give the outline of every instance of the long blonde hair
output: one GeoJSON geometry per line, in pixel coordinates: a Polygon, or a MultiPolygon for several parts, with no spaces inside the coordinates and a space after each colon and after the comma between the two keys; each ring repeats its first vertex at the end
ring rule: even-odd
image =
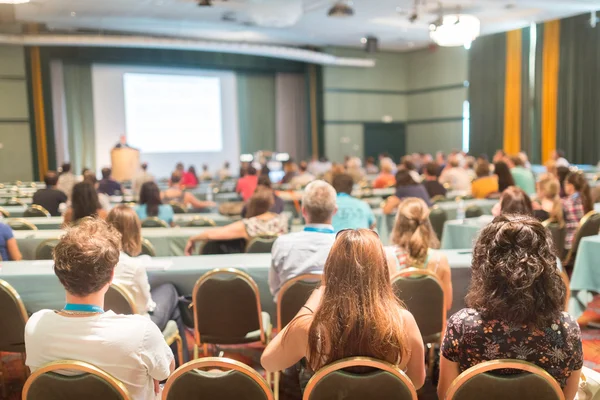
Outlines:
{"type": "Polygon", "coordinates": [[[439,241],[433,229],[429,220],[430,211],[426,203],[421,198],[406,198],[399,205],[394,227],[391,236],[391,242],[398,247],[407,253],[408,263],[411,266],[424,264],[427,258],[429,248],[439,248],[439,241]]]}
{"type": "Polygon", "coordinates": [[[139,255],[142,249],[141,242],[141,223],[134,209],[128,206],[122,205],[113,208],[109,213],[106,221],[122,234],[122,247],[124,252],[130,256],[134,257],[139,255]]]}
{"type": "Polygon", "coordinates": [[[542,177],[538,183],[540,192],[544,197],[552,201],[553,205],[551,210],[549,213],[550,219],[556,222],[561,226],[564,224],[563,208],[562,203],[560,197],[560,185],[558,181],[554,176],[550,175],[546,175],[542,177]]]}

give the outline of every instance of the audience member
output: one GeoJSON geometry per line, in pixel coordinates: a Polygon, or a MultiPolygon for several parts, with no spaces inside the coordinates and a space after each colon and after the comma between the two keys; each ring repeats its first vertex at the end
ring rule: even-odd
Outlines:
{"type": "Polygon", "coordinates": [[[144,220],[149,217],[156,217],[161,220],[172,226],[174,225],[174,212],[172,206],[168,204],[163,204],[159,189],[155,182],[151,181],[143,184],[141,188],[140,195],[139,204],[135,206],[135,211],[140,220],[144,220]]]}
{"type": "Polygon", "coordinates": [[[333,218],[332,224],[336,232],[345,229],[375,228],[376,224],[374,213],[368,203],[351,196],[354,184],[352,177],[348,174],[341,174],[334,177],[332,186],[337,191],[337,211],[333,218]]]}
{"type": "Polygon", "coordinates": [[[569,161],[565,158],[565,154],[563,150],[557,149],[552,152],[551,157],[555,162],[557,167],[570,167],[570,165],[569,161]]]}
{"type": "Polygon", "coordinates": [[[515,186],[511,186],[503,192],[498,203],[492,208],[492,214],[495,216],[511,214],[518,214],[530,216],[533,216],[533,206],[530,198],[522,189],[515,186]]]}
{"type": "Polygon", "coordinates": [[[444,152],[439,151],[436,153],[436,157],[435,161],[439,168],[438,171],[437,176],[439,177],[446,167],[446,156],[444,152]]]}
{"type": "Polygon", "coordinates": [[[20,252],[16,239],[14,236],[12,228],[7,224],[0,222],[0,261],[18,261],[22,260],[22,255],[20,252]]]}
{"type": "Polygon", "coordinates": [[[401,166],[400,164],[399,169],[403,169],[407,170],[410,174],[413,180],[417,183],[421,183],[422,179],[420,175],[417,170],[418,169],[416,165],[413,161],[413,157],[411,156],[404,156],[401,161],[401,166]]]}
{"type": "Polygon", "coordinates": [[[503,161],[497,161],[494,165],[494,173],[497,177],[498,183],[498,190],[500,193],[504,192],[507,188],[515,185],[513,177],[507,164],[503,161]]]}
{"type": "Polygon", "coordinates": [[[132,187],[133,193],[136,198],[139,196],[141,189],[142,185],[147,182],[151,182],[155,180],[154,176],[147,171],[148,167],[148,163],[142,163],[140,167],[141,169],[139,173],[135,176],[133,180],[132,187]]]}
{"type": "Polygon", "coordinates": [[[449,185],[452,190],[467,192],[471,189],[471,179],[469,175],[465,169],[460,167],[460,162],[457,155],[448,157],[448,165],[444,171],[440,174],[439,182],[444,185],[449,185]]]}
{"type": "Polygon", "coordinates": [[[346,165],[347,166],[346,171],[353,178],[354,182],[358,183],[364,180],[365,176],[365,171],[362,167],[362,160],[358,157],[350,157],[346,165]]]}
{"type": "MultiPolygon", "coordinates": [[[[280,214],[284,211],[285,205],[284,201],[274,192],[272,188],[272,184],[268,176],[264,175],[260,175],[258,179],[257,191],[260,190],[271,190],[273,193],[273,204],[270,210],[271,213],[280,214]]],[[[243,209],[242,207],[241,217],[245,219],[247,212],[248,204],[244,204],[243,209]]]]}
{"type": "Polygon", "coordinates": [[[529,195],[535,194],[535,178],[532,172],[524,167],[522,159],[518,156],[514,156],[509,158],[508,159],[508,164],[516,186],[520,187],[522,189],[529,195]]]}
{"type": "Polygon", "coordinates": [[[244,176],[239,178],[236,187],[236,192],[242,197],[243,201],[248,201],[254,193],[256,189],[258,184],[258,180],[257,171],[253,166],[249,166],[247,170],[247,174],[244,176]]]}
{"type": "Polygon", "coordinates": [[[375,163],[375,161],[374,157],[370,156],[371,157],[367,157],[365,165],[365,170],[367,174],[373,175],[378,173],[379,169],[375,163]]]}
{"type": "Polygon", "coordinates": [[[567,399],[572,400],[577,392],[583,359],[580,329],[575,319],[563,311],[566,290],[557,267],[557,257],[550,234],[534,217],[503,215],[494,219],[480,234],[473,252],[471,284],[466,299],[467,308],[459,311],[449,319],[442,345],[438,391],[439,398],[444,398],[449,387],[456,377],[465,370],[482,362],[503,359],[518,359],[530,362],[544,369],[559,382],[567,399]]]}
{"type": "Polygon", "coordinates": [[[71,206],[66,211],[63,217],[64,224],[67,225],[76,223],[81,219],[88,217],[100,218],[104,220],[107,216],[107,211],[102,208],[99,202],[97,193],[93,185],[85,180],[74,185],[72,193],[71,206]]]}
{"type": "Polygon", "coordinates": [[[550,220],[559,224],[560,227],[564,226],[563,206],[559,195],[560,193],[560,186],[558,181],[554,176],[547,174],[540,179],[537,184],[537,202],[533,202],[534,216],[541,221],[550,220]]]}
{"type": "Polygon", "coordinates": [[[60,216],[61,214],[59,209],[61,204],[65,204],[68,200],[66,194],[60,190],[56,189],[56,187],[58,180],[58,174],[54,171],[48,171],[43,178],[47,188],[39,189],[37,190],[32,199],[32,204],[41,206],[50,213],[51,216],[60,216]]]}
{"type": "Polygon", "coordinates": [[[283,167],[284,175],[280,182],[282,184],[287,184],[291,183],[292,179],[297,175],[297,166],[293,161],[289,160],[288,162],[284,163],[283,167]]]}
{"type": "Polygon", "coordinates": [[[315,180],[315,176],[308,172],[308,165],[305,161],[301,161],[299,165],[299,174],[295,176],[291,179],[290,184],[295,187],[304,187],[314,180],[315,180]]]}
{"type": "Polygon", "coordinates": [[[332,184],[335,176],[345,173],[345,168],[342,164],[336,163],[334,163],[331,169],[324,174],[323,180],[330,184],[332,184]]]}
{"type": "Polygon", "coordinates": [[[203,164],[202,169],[202,173],[200,177],[200,181],[204,182],[208,181],[212,181],[213,177],[211,173],[210,174],[209,165],[207,164],[203,164]]]}
{"type": "Polygon", "coordinates": [[[391,187],[395,185],[395,176],[393,175],[393,171],[395,167],[394,163],[384,158],[380,163],[381,171],[373,182],[373,188],[377,189],[391,187]]]}
{"type": "Polygon", "coordinates": [[[197,174],[194,166],[192,165],[188,168],[187,172],[184,172],[181,177],[180,185],[183,189],[190,188],[194,188],[198,186],[199,182],[197,174]]]}
{"type": "MultiPolygon", "coordinates": [[[[145,265],[150,260],[150,256],[140,256],[142,249],[141,223],[134,210],[126,205],[121,205],[113,208],[108,215],[107,222],[121,234],[121,249],[118,262],[114,270],[113,282],[124,286],[133,297],[137,309],[137,313],[149,317],[157,326],[163,332],[167,324],[171,319],[177,323],[183,343],[184,352],[187,353],[185,329],[178,305],[179,301],[179,295],[174,285],[170,283],[164,283],[151,290],[145,265]]],[[[180,365],[186,360],[179,360],[180,365]]],[[[152,181],[145,183],[155,185],[152,181]]]]}
{"type": "MultiPolygon", "coordinates": [[[[83,182],[87,182],[91,184],[97,192],[98,182],[96,176],[94,172],[89,170],[83,173],[83,182]]],[[[98,200],[102,209],[107,211],[111,209],[111,203],[110,198],[107,194],[103,193],[98,193],[98,200]]]]}
{"type": "Polygon", "coordinates": [[[566,198],[567,196],[566,192],[565,191],[565,181],[567,177],[570,173],[570,167],[560,166],[558,167],[557,168],[557,174],[560,185],[561,186],[560,195],[561,198],[566,198]]]}
{"type": "Polygon", "coordinates": [[[281,214],[276,214],[269,211],[273,205],[273,192],[267,189],[263,189],[255,192],[249,200],[247,209],[246,218],[222,227],[207,229],[201,233],[190,238],[186,244],[185,255],[191,255],[195,243],[201,241],[208,241],[212,240],[219,241],[239,239],[244,239],[248,241],[252,238],[262,236],[277,236],[288,232],[288,217],[281,214]]]}
{"type": "Polygon", "coordinates": [[[475,171],[477,178],[472,182],[471,187],[471,193],[474,198],[481,199],[487,198],[491,194],[499,192],[498,176],[494,175],[490,175],[490,164],[486,161],[481,161],[477,163],[475,171]]]}
{"type": "Polygon", "coordinates": [[[324,266],[323,285],[315,291],[293,320],[268,345],[261,358],[261,365],[269,372],[284,370],[306,359],[306,364],[300,363],[300,383],[303,388],[312,374],[321,368],[334,362],[348,357],[365,356],[387,361],[405,372],[418,390],[425,381],[424,348],[421,334],[412,314],[405,309],[392,290],[385,253],[377,234],[368,229],[340,231],[324,266]]]}
{"type": "Polygon", "coordinates": [[[119,261],[119,252],[121,245],[121,235],[103,221],[87,219],[67,231],[54,250],[54,271],[66,292],[66,304],[61,311],[43,310],[34,313],[29,319],[25,328],[26,364],[33,372],[51,362],[61,360],[77,360],[89,363],[103,370],[124,384],[134,400],[143,400],[155,398],[160,394],[159,382],[165,380],[174,369],[174,357],[161,332],[149,318],[138,315],[118,315],[111,311],[104,312],[104,297],[111,283],[116,265],[119,261]]]}
{"type": "Polygon", "coordinates": [[[464,168],[466,171],[468,175],[471,182],[477,179],[477,175],[475,171],[476,165],[476,159],[472,156],[466,156],[464,160],[464,168]]]}
{"type": "Polygon", "coordinates": [[[566,229],[567,231],[565,241],[565,249],[570,250],[572,246],[579,224],[584,215],[595,209],[592,201],[590,189],[584,174],[579,172],[570,172],[567,176],[564,182],[564,188],[567,196],[563,201],[563,206],[565,214],[566,229]]]}
{"type": "Polygon", "coordinates": [[[201,209],[213,207],[217,204],[211,201],[200,201],[190,192],[183,191],[180,187],[181,175],[175,172],[171,177],[170,182],[170,187],[161,193],[162,200],[169,203],[174,202],[186,208],[201,209]]]}
{"type": "Polygon", "coordinates": [[[499,162],[505,162],[506,157],[506,153],[502,150],[497,150],[494,155],[492,161],[493,159],[493,163],[495,164],[499,162]]]}
{"type": "Polygon", "coordinates": [[[522,163],[522,166],[526,169],[531,170],[531,164],[529,161],[527,153],[523,151],[522,151],[518,153],[518,157],[519,157],[522,163]]]}
{"type": "Polygon", "coordinates": [[[231,177],[230,167],[230,163],[229,162],[225,162],[223,166],[219,171],[218,173],[218,177],[219,181],[223,181],[231,177]]]}
{"type": "Polygon", "coordinates": [[[393,246],[397,265],[391,266],[400,270],[410,268],[425,269],[434,272],[442,283],[445,292],[446,308],[450,310],[452,303],[452,287],[450,267],[446,256],[433,250],[439,248],[439,241],[431,225],[429,218],[430,211],[423,199],[407,198],[400,203],[391,236],[390,241],[393,246]]]}
{"type": "Polygon", "coordinates": [[[275,242],[272,249],[272,264],[269,273],[269,287],[272,295],[276,297],[282,285],[288,280],[302,274],[322,271],[330,249],[335,239],[332,219],[337,210],[336,203],[336,193],[332,186],[321,180],[311,182],[305,189],[302,198],[302,214],[306,222],[303,231],[280,236],[275,242]]]}
{"type": "Polygon", "coordinates": [[[61,171],[59,175],[57,185],[57,189],[61,191],[67,195],[68,199],[70,199],[72,194],[73,186],[77,183],[77,179],[71,171],[71,163],[63,163],[61,167],[61,171]]]}
{"type": "Polygon", "coordinates": [[[558,178],[558,174],[556,162],[554,160],[550,159],[544,164],[544,165],[548,174],[554,176],[552,177],[558,178]]]}
{"type": "Polygon", "coordinates": [[[103,193],[109,196],[119,195],[123,195],[123,190],[120,183],[114,180],[111,176],[112,172],[111,168],[102,168],[101,172],[102,178],[99,183],[97,189],[99,193],[103,193]]]}
{"type": "Polygon", "coordinates": [[[431,199],[437,196],[441,196],[445,197],[447,192],[446,188],[438,182],[437,172],[438,174],[439,167],[437,164],[430,162],[425,165],[424,170],[424,179],[422,183],[431,199]]]}
{"type": "Polygon", "coordinates": [[[399,170],[396,175],[396,191],[395,195],[388,197],[383,207],[384,214],[393,214],[403,198],[414,197],[424,200],[428,206],[432,205],[430,198],[424,186],[415,182],[408,171],[404,170],[399,170]]]}

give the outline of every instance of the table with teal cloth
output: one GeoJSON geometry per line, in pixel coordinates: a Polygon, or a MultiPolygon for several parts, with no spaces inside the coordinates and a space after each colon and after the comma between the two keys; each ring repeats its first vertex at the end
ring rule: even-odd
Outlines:
{"type": "Polygon", "coordinates": [[[590,299],[589,294],[591,292],[600,293],[600,235],[586,237],[581,240],[578,247],[573,271],[570,283],[570,287],[572,292],[571,301],[569,308],[570,313],[578,317],[585,309],[585,307],[590,299]]]}
{"type": "Polygon", "coordinates": [[[470,218],[462,220],[452,220],[445,222],[441,242],[441,249],[454,249],[473,248],[476,239],[480,230],[491,221],[491,216],[486,216],[475,218],[470,218]]]}
{"type": "MultiPolygon", "coordinates": [[[[181,295],[191,295],[195,283],[201,275],[216,268],[236,268],[248,273],[257,283],[260,293],[262,309],[271,315],[271,320],[276,323],[275,303],[268,287],[268,273],[271,263],[270,254],[233,254],[229,255],[214,255],[183,257],[155,257],[154,262],[173,262],[168,269],[148,269],[148,275],[151,286],[156,287],[164,283],[173,283],[181,295]]],[[[28,312],[32,313],[42,309],[61,309],[64,305],[64,291],[53,271],[51,261],[21,261],[19,262],[4,262],[0,264],[0,279],[5,280],[15,288],[21,297],[28,312]]],[[[451,267],[453,287],[453,306],[450,315],[464,307],[464,300],[470,280],[471,272],[471,255],[470,250],[443,251],[447,256],[451,267]]]]}

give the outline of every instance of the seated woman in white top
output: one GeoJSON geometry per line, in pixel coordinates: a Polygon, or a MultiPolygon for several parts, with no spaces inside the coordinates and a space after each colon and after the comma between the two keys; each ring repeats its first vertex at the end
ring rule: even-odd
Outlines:
{"type": "Polygon", "coordinates": [[[440,280],[444,288],[447,311],[451,308],[453,295],[452,291],[451,272],[446,256],[431,249],[439,248],[439,242],[429,220],[430,211],[427,205],[422,199],[414,198],[406,198],[399,205],[394,227],[390,239],[394,247],[398,269],[413,268],[427,269],[434,272],[440,280]]]}
{"type": "Polygon", "coordinates": [[[222,227],[207,229],[201,233],[189,239],[185,249],[185,255],[191,255],[195,243],[201,241],[224,241],[238,239],[244,239],[247,241],[254,237],[263,236],[278,236],[288,232],[288,220],[287,216],[280,214],[276,214],[269,211],[273,205],[274,201],[273,190],[266,188],[260,186],[249,200],[245,218],[241,220],[222,227]]]}
{"type": "Polygon", "coordinates": [[[165,380],[174,369],[173,353],[166,344],[161,332],[150,319],[137,315],[118,315],[111,311],[104,312],[104,298],[112,279],[115,267],[119,259],[120,234],[102,220],[85,218],[63,235],[54,251],[54,271],[66,292],[66,305],[61,311],[51,310],[41,310],[30,316],[25,329],[26,363],[32,372],[51,362],[70,359],[82,361],[95,365],[125,384],[133,400],[160,399],[159,382],[165,380]]]}
{"type": "MultiPolygon", "coordinates": [[[[123,204],[112,209],[108,215],[107,222],[115,228],[121,235],[122,249],[119,256],[119,261],[114,271],[113,282],[120,284],[126,288],[134,298],[138,314],[148,316],[158,327],[161,331],[165,329],[168,321],[172,320],[176,322],[183,341],[184,359],[188,358],[188,352],[186,344],[185,329],[178,305],[179,295],[174,285],[170,283],[164,283],[151,290],[145,265],[150,260],[150,256],[140,256],[141,250],[141,223],[134,209],[123,204]]],[[[186,360],[179,360],[182,365],[186,360]]]]}
{"type": "MultiPolygon", "coordinates": [[[[417,389],[423,385],[425,377],[424,350],[421,334],[412,314],[405,309],[393,293],[385,253],[378,236],[369,229],[340,231],[324,267],[323,286],[314,292],[293,320],[268,345],[261,358],[261,364],[269,372],[284,370],[306,358],[306,367],[303,371],[310,375],[321,368],[338,360],[352,356],[366,356],[386,361],[405,371],[417,389]]],[[[306,383],[306,374],[301,373],[301,385],[306,383]]]]}

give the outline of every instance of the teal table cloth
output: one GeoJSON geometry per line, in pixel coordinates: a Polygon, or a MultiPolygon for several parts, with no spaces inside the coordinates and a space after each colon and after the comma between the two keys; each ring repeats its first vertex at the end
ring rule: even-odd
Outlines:
{"type": "Polygon", "coordinates": [[[464,219],[465,220],[455,220],[447,221],[444,225],[441,243],[441,249],[452,249],[473,248],[474,244],[481,229],[492,220],[492,216],[484,216],[484,217],[464,219]]]}

